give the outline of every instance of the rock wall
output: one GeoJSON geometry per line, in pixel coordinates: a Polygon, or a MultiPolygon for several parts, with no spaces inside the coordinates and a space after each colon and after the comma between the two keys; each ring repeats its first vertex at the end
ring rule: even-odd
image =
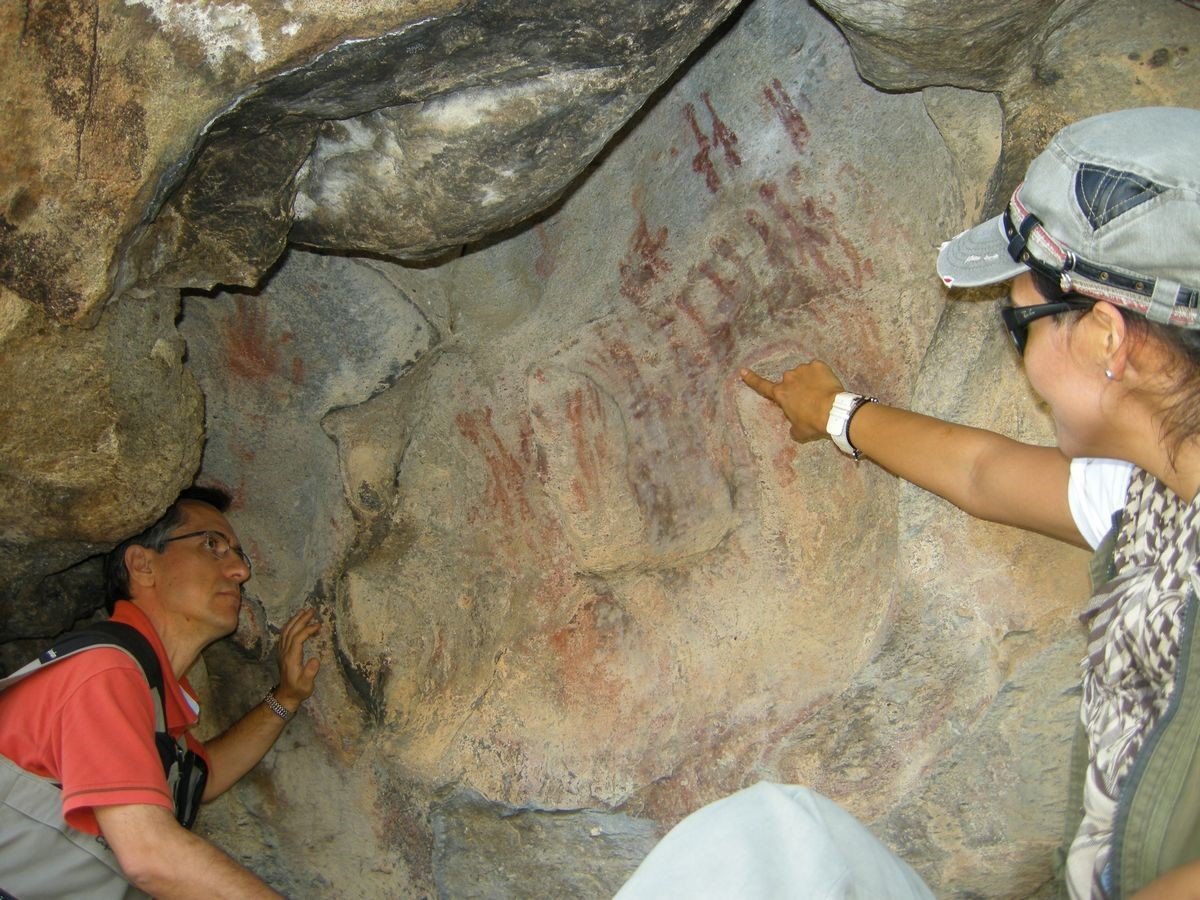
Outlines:
{"type": "MultiPolygon", "coordinates": [[[[46,578],[140,526],[198,470],[200,479],[233,491],[236,524],[256,563],[238,635],[205,654],[206,729],[220,729],[270,686],[273,631],[301,603],[315,603],[324,620],[320,689],[265,762],[201,819],[206,834],[293,897],[610,896],[664,830],[699,805],[764,778],[814,785],[869,823],[944,895],[1049,896],[1050,854],[1061,836],[1081,637],[1074,618],[1085,595],[1084,554],[980,522],[826,446],[792,445],[780,414],[739,384],[740,365],[774,373],[816,356],[880,399],[1040,442],[1052,436],[995,321],[991,292],[951,303],[932,273],[937,244],[997,206],[1053,131],[1073,118],[1133,104],[1199,105],[1200,12],[1175,0],[1041,4],[959,3],[952,21],[938,5],[755,0],[739,9],[684,66],[684,57],[731,8],[720,3],[600,9],[564,4],[555,26],[514,4],[432,6],[401,24],[383,5],[259,9],[262,58],[245,15],[202,43],[166,5],[115,3],[94,39],[131,47],[130,16],[166,70],[210,71],[188,122],[138,191],[46,185],[46,196],[102,198],[116,218],[75,230],[61,252],[80,258],[35,293],[5,260],[0,317],[8,400],[0,407],[4,570],[13,574],[6,634],[32,638],[87,613],[84,567],[46,578]],[[78,296],[68,310],[37,298],[78,296]]],[[[25,49],[47,6],[4,28],[25,49]]],[[[183,89],[143,90],[146,109],[172,108],[183,89]]]]}
{"type": "Polygon", "coordinates": [[[58,1],[10,5],[0,12],[1,129],[8,136],[0,151],[0,342],[9,367],[26,374],[0,412],[5,433],[42,429],[79,448],[106,434],[112,461],[101,468],[61,465],[15,437],[0,443],[0,502],[19,519],[30,501],[39,505],[38,525],[2,533],[0,550],[20,571],[0,589],[6,606],[21,607],[41,578],[84,550],[144,528],[194,475],[203,422],[196,396],[166,412],[176,434],[166,435],[154,408],[138,409],[138,396],[109,396],[83,363],[57,373],[31,334],[46,334],[56,356],[92,360],[101,315],[121,317],[129,344],[106,365],[138,372],[152,358],[172,370],[169,379],[189,379],[139,307],[169,326],[178,290],[257,285],[278,262],[290,238],[318,250],[349,249],[416,259],[512,227],[556,199],[613,134],[735,5],[735,0],[588,3],[458,2],[177,3],[160,0],[58,1]],[[146,470],[139,448],[160,442],[163,450],[127,503],[105,474],[146,470]],[[100,523],[79,535],[66,553],[39,543],[59,531],[75,534],[81,509],[100,523]],[[54,409],[30,429],[21,426],[28,408],[54,409]],[[64,387],[75,396],[71,412],[57,407],[64,387]],[[77,385],[60,377],[75,370],[77,385]]]}

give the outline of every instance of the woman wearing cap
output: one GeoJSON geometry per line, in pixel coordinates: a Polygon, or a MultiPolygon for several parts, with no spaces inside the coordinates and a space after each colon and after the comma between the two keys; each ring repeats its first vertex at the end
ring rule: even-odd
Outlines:
{"type": "MultiPolygon", "coordinates": [[[[1081,820],[1067,859],[1065,878],[1071,897],[1124,897],[1147,886],[1145,897],[1200,895],[1200,806],[1200,628],[1196,627],[1200,570],[1200,152],[1200,110],[1132,109],[1090,118],[1063,129],[1030,167],[1004,213],[943,245],[937,267],[946,285],[957,288],[1011,281],[1009,302],[1000,311],[1034,390],[1046,401],[1054,422],[1058,447],[1030,446],[987,431],[952,424],[881,404],[846,389],[827,365],[817,361],[793,368],[778,383],[743,369],[745,383],[781,408],[798,443],[829,437],[845,454],[870,460],[978,517],[1034,531],[1095,550],[1094,592],[1082,616],[1088,631],[1080,721],[1081,820]]],[[[643,864],[651,882],[661,864],[678,874],[682,857],[696,863],[695,847],[708,841],[715,861],[700,866],[729,872],[774,865],[750,854],[730,863],[731,834],[761,815],[764,804],[761,785],[704,809],[678,827],[643,864]]],[[[874,885],[889,884],[882,896],[929,896],[902,862],[824,849],[818,862],[838,868],[844,888],[870,896],[874,885]]],[[[819,795],[774,784],[767,789],[796,791],[797,808],[774,819],[804,843],[850,817],[819,795]],[[800,806],[823,803],[815,818],[800,806]]],[[[734,873],[740,896],[802,895],[829,876],[794,868],[784,892],[734,873]]],[[[638,896],[639,870],[624,896],[638,896]]]]}

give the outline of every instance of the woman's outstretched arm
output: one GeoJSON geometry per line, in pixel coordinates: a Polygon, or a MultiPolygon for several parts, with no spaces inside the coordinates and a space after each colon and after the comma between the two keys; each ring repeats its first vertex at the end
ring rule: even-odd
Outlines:
{"type": "MultiPolygon", "coordinates": [[[[945,499],[976,517],[1037,532],[1084,548],[1088,548],[1071,515],[1067,497],[1070,463],[1056,448],[1028,445],[986,430],[950,423],[914,412],[880,404],[865,404],[852,416],[848,434],[851,444],[867,457],[890,472],[945,499]]],[[[790,370],[776,383],[744,368],[740,374],[747,385],[782,409],[790,424],[790,435],[800,443],[827,437],[826,425],[835,396],[845,388],[827,365],[816,360],[790,370]]]]}

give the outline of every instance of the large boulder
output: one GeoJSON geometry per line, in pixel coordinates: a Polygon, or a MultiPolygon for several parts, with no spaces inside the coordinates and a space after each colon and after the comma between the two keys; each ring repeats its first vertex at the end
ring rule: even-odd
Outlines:
{"type": "Polygon", "coordinates": [[[184,345],[174,325],[180,298],[172,293],[128,298],[109,306],[93,329],[63,327],[31,306],[0,340],[0,540],[0,639],[18,636],[49,638],[103,603],[95,583],[81,591],[60,591],[42,578],[110,547],[128,531],[142,528],[160,515],[172,496],[192,481],[199,467],[202,447],[203,399],[191,374],[184,367],[184,345]]]}
{"type": "Polygon", "coordinates": [[[1002,4],[986,0],[961,0],[950,6],[938,0],[815,0],[839,25],[851,46],[859,73],[878,88],[890,90],[912,90],[929,86],[950,85],[979,90],[995,90],[1000,86],[1025,80],[1028,70],[1039,61],[1049,35],[1070,19],[1081,14],[1094,0],[1011,0],[1002,4]]]}
{"type": "MultiPolygon", "coordinates": [[[[62,0],[0,12],[0,79],[8,90],[0,124],[7,137],[0,158],[4,178],[0,206],[0,286],[61,321],[93,320],[101,303],[130,283],[171,285],[254,284],[279,256],[291,226],[295,176],[305,166],[299,239],[314,245],[423,253],[508,227],[547,205],[604,145],[608,138],[732,8],[735,0],[530,4],[519,1],[449,3],[431,0],[401,6],[381,0],[300,8],[261,0],[236,4],[62,0]],[[441,182],[412,202],[426,228],[401,241],[390,230],[365,240],[363,197],[409,195],[416,177],[441,182]]],[[[384,200],[371,207],[377,224],[390,205],[384,200]]],[[[411,229],[410,215],[392,208],[411,229]]]]}

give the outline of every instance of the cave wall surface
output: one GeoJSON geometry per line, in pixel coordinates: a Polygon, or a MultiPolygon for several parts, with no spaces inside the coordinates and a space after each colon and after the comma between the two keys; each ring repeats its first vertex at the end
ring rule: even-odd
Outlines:
{"type": "MultiPolygon", "coordinates": [[[[737,381],[743,364],[773,375],[812,356],[828,360],[857,391],[1040,443],[1053,437],[995,320],[992,291],[952,302],[932,272],[938,243],[997,207],[1049,135],[1071,119],[1132,104],[1200,105],[1200,12],[1175,0],[1003,4],[904,2],[757,0],[741,7],[685,66],[684,57],[730,12],[730,4],[634,5],[624,26],[618,9],[564,5],[557,26],[518,5],[263,5],[263,51],[246,22],[207,43],[183,39],[167,5],[130,2],[101,16],[94,41],[163,55],[162,72],[210,72],[140,188],[110,159],[114,177],[44,185],[45,202],[5,201],[74,240],[50,253],[21,252],[56,274],[40,298],[0,271],[0,370],[5,372],[2,562],[11,573],[6,637],[44,634],[89,611],[79,592],[87,566],[46,578],[142,525],[194,474],[235,494],[234,521],[256,564],[237,636],[210,649],[199,672],[210,732],[234,718],[270,686],[274,629],[304,602],[323,616],[319,690],[262,765],[201,818],[203,832],[292,897],[609,897],[667,827],[700,805],[762,779],[807,783],[848,807],[921,872],[939,896],[1048,897],[1051,853],[1061,836],[1082,637],[1074,619],[1086,594],[1083,553],[970,518],[827,445],[793,445],[779,413],[737,381]],[[106,204],[114,218],[93,221],[70,199],[106,204]]],[[[181,117],[185,89],[172,81],[140,102],[181,117]]],[[[9,38],[28,54],[38,6],[9,38]]],[[[5,225],[4,241],[33,233],[5,225]]]]}
{"type": "Polygon", "coordinates": [[[179,290],[258,284],[278,262],[291,236],[306,247],[423,258],[513,226],[549,205],[583,171],[612,135],[735,5],[735,0],[531,4],[523,2],[166,2],[158,0],[57,1],[0,7],[0,80],[5,92],[0,121],[0,343],[8,396],[0,409],[0,555],[11,575],[0,588],[0,605],[15,621],[0,624],[1,634],[53,634],[74,616],[25,615],[44,577],[147,525],[196,474],[204,426],[202,407],[172,327],[179,290]]]}

